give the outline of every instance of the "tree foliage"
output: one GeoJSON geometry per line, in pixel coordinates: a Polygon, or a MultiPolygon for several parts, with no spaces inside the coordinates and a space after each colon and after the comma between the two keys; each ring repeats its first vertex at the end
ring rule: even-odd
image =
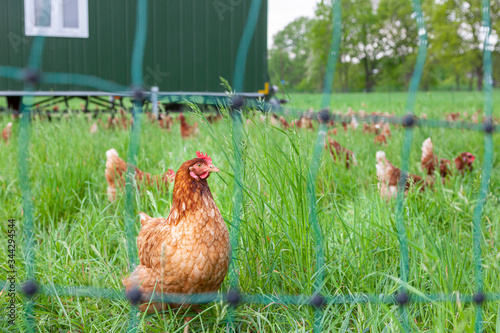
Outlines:
{"type": "Polygon", "coordinates": [[[310,27],[312,20],[305,17],[300,17],[289,24],[281,31],[274,36],[274,41],[273,46],[269,51],[269,66],[272,78],[277,76],[281,82],[283,78],[288,86],[296,87],[300,87],[304,80],[304,73],[306,70],[306,61],[309,53],[310,39],[310,27]]]}
{"type": "MultiPolygon", "coordinates": [[[[418,50],[418,33],[411,1],[391,0],[342,0],[342,35],[339,61],[334,82],[334,90],[344,91],[405,90],[408,86],[413,71],[418,50]]],[[[484,33],[482,26],[481,0],[423,0],[422,4],[428,36],[428,54],[421,83],[421,89],[477,89],[482,90],[484,33]]],[[[320,90],[325,73],[325,66],[330,46],[333,23],[332,5],[330,0],[320,0],[316,6],[315,16],[311,19],[302,17],[292,22],[274,37],[274,43],[269,53],[270,70],[275,70],[279,78],[285,80],[287,89],[298,90],[320,90]]],[[[490,42],[493,46],[493,64],[500,64],[500,47],[498,32],[500,28],[500,0],[490,0],[491,26],[490,42]]],[[[500,71],[497,65],[494,69],[494,84],[500,79],[500,71]]]]}

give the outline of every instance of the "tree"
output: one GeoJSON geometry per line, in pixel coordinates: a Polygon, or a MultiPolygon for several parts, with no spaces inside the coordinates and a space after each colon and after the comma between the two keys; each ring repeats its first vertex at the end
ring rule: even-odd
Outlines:
{"type": "Polygon", "coordinates": [[[307,79],[314,88],[318,90],[321,90],[323,84],[328,56],[328,52],[330,48],[331,40],[332,21],[331,6],[323,1],[322,1],[316,5],[315,18],[311,25],[310,38],[310,52],[307,61],[307,79]]]}
{"type": "Polygon", "coordinates": [[[380,66],[381,70],[381,75],[384,79],[386,85],[399,87],[405,90],[407,89],[413,73],[418,49],[418,41],[417,26],[414,18],[413,9],[410,1],[386,0],[381,0],[378,9],[378,14],[382,27],[380,32],[382,36],[381,41],[384,53],[380,66]]]}
{"type": "MultiPolygon", "coordinates": [[[[342,34],[340,50],[333,88],[341,91],[362,90],[369,92],[380,86],[400,90],[407,90],[415,67],[419,43],[418,28],[416,23],[411,1],[391,0],[342,0],[342,34]]],[[[470,90],[475,86],[482,90],[483,78],[483,64],[484,32],[482,26],[482,0],[422,0],[425,24],[428,38],[428,51],[420,87],[426,89],[454,85],[457,90],[462,88],[468,82],[470,90]]],[[[317,5],[314,19],[294,22],[276,36],[275,45],[271,51],[271,61],[278,72],[282,74],[296,88],[322,90],[333,29],[332,0],[321,0],[317,5]]],[[[499,35],[500,29],[500,0],[490,0],[491,34],[494,84],[500,81],[500,51],[499,35]]]]}
{"type": "MultiPolygon", "coordinates": [[[[357,67],[352,71],[352,66],[362,63],[364,76],[364,91],[372,91],[375,81],[373,76],[376,71],[377,56],[379,45],[376,38],[377,30],[372,24],[374,20],[370,0],[348,0],[341,2],[342,8],[342,32],[340,49],[334,85],[339,84],[342,91],[349,91],[351,84],[351,73],[357,73],[357,67]]],[[[322,1],[318,3],[311,31],[311,46],[312,50],[308,63],[308,79],[316,81],[319,90],[323,82],[328,56],[331,45],[333,22],[332,3],[328,1],[322,1]]]]}
{"type": "MultiPolygon", "coordinates": [[[[406,56],[415,52],[416,34],[415,24],[411,17],[412,11],[410,3],[397,0],[381,0],[378,4],[371,0],[342,0],[342,42],[340,52],[339,74],[347,76],[349,72],[349,67],[356,66],[354,73],[362,72],[364,83],[363,87],[366,92],[372,91],[385,68],[389,68],[392,74],[397,73],[394,68],[403,63],[406,56]]],[[[313,59],[308,62],[309,78],[318,73],[323,77],[322,67],[325,63],[330,45],[332,29],[332,13],[330,1],[321,1],[317,6],[316,15],[311,32],[311,42],[313,59]]],[[[349,82],[341,77],[341,83],[349,82]]],[[[386,80],[391,76],[385,73],[386,80]]]]}
{"type": "Polygon", "coordinates": [[[273,45],[269,53],[269,66],[272,76],[276,72],[281,80],[285,80],[290,87],[295,88],[299,86],[304,80],[306,69],[306,61],[308,57],[309,49],[309,37],[310,33],[311,19],[304,17],[300,17],[289,24],[281,31],[276,34],[273,39],[273,45]]]}
{"type": "MultiPolygon", "coordinates": [[[[450,59],[449,65],[453,67],[455,74],[458,87],[460,81],[459,77],[460,73],[464,73],[468,75],[469,79],[469,88],[472,89],[473,78],[477,78],[477,89],[482,91],[483,81],[483,53],[484,33],[482,27],[482,0],[446,0],[439,3],[435,4],[434,16],[432,22],[435,27],[435,35],[433,39],[434,45],[434,50],[441,53],[443,57],[450,59]]],[[[498,34],[494,24],[500,16],[500,4],[498,0],[494,0],[490,2],[490,11],[491,21],[493,24],[490,36],[490,41],[498,40],[498,34]]]]}
{"type": "Polygon", "coordinates": [[[375,74],[379,72],[378,64],[380,60],[384,55],[384,48],[381,31],[383,26],[377,11],[371,0],[350,0],[345,2],[343,15],[345,24],[344,41],[343,48],[353,64],[358,62],[362,65],[365,81],[364,91],[368,92],[372,92],[375,85],[375,74]]]}

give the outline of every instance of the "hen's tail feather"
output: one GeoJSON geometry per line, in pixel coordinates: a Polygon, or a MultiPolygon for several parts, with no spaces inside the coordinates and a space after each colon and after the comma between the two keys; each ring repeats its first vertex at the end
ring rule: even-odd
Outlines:
{"type": "Polygon", "coordinates": [[[377,176],[379,179],[379,181],[384,181],[387,179],[388,175],[388,168],[390,167],[384,151],[378,151],[376,154],[377,165],[376,163],[377,176]]]}
{"type": "Polygon", "coordinates": [[[148,221],[152,219],[150,216],[142,212],[139,212],[141,226],[144,226],[148,221]]]}
{"type": "Polygon", "coordinates": [[[378,182],[378,188],[380,191],[382,197],[389,199],[395,195],[397,191],[397,186],[394,184],[390,184],[390,179],[395,170],[395,168],[387,159],[384,151],[378,151],[376,154],[376,158],[377,162],[376,167],[378,182]]]}
{"type": "Polygon", "coordinates": [[[116,149],[112,148],[106,152],[107,159],[105,165],[105,175],[108,186],[107,191],[109,200],[114,201],[116,197],[116,184],[118,180],[120,186],[122,182],[122,175],[126,170],[126,164],[119,156],[116,149]]]}
{"type": "Polygon", "coordinates": [[[121,176],[127,169],[127,165],[124,160],[120,158],[114,149],[111,149],[106,152],[107,159],[106,164],[106,169],[109,170],[110,174],[114,175],[115,171],[116,172],[121,176]]]}
{"type": "Polygon", "coordinates": [[[119,157],[118,153],[117,153],[116,149],[112,148],[107,151],[106,152],[106,156],[109,160],[110,156],[114,156],[119,157]]]}
{"type": "Polygon", "coordinates": [[[421,164],[422,168],[428,175],[432,175],[436,169],[440,169],[440,167],[438,163],[439,162],[438,158],[434,155],[433,148],[433,144],[431,140],[431,138],[427,138],[423,143],[421,148],[422,152],[421,159],[421,164]]]}
{"type": "Polygon", "coordinates": [[[421,160],[423,163],[425,159],[426,160],[433,157],[433,144],[430,137],[423,141],[422,148],[421,147],[422,153],[421,160]]]}
{"type": "Polygon", "coordinates": [[[423,142],[421,150],[422,152],[421,159],[421,163],[424,165],[430,161],[432,161],[434,153],[433,152],[433,144],[431,140],[431,138],[428,138],[423,142]]]}

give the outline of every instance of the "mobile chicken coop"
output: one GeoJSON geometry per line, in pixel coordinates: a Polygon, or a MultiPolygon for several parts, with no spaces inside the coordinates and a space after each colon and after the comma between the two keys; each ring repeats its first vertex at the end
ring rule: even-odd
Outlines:
{"type": "MultiPolygon", "coordinates": [[[[0,0],[0,30],[3,36],[0,40],[0,66],[25,68],[34,36],[41,35],[46,36],[40,67],[43,73],[69,73],[90,75],[130,87],[131,77],[130,71],[136,24],[136,0],[0,0]]],[[[144,88],[159,87],[159,97],[168,103],[176,103],[181,99],[197,96],[208,104],[225,95],[220,77],[226,79],[231,86],[238,47],[243,33],[250,6],[251,0],[148,0],[147,36],[143,64],[144,88]]],[[[263,97],[268,93],[267,48],[267,0],[263,0],[255,32],[249,50],[245,69],[243,95],[254,98],[263,97]]],[[[36,87],[35,96],[46,96],[47,100],[55,98],[66,100],[76,97],[105,101],[110,92],[92,90],[86,86],[42,83],[36,87]]],[[[23,81],[1,78],[0,83],[0,96],[6,96],[10,108],[18,110],[23,88],[23,81]]],[[[120,92],[113,92],[112,96],[120,96],[120,92]]]]}

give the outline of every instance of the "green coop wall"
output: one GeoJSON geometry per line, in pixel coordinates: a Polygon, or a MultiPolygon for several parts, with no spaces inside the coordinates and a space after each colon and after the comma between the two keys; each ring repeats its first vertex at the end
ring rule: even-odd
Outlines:
{"type": "MultiPolygon", "coordinates": [[[[157,85],[163,91],[223,92],[219,77],[232,81],[236,55],[250,6],[250,0],[149,0],[148,5],[148,21],[147,40],[143,68],[146,87],[157,85]]],[[[131,56],[135,32],[136,0],[89,0],[89,39],[73,38],[46,37],[41,69],[47,72],[62,72],[92,75],[128,86],[131,81],[130,69],[131,56]]],[[[4,37],[0,39],[0,65],[21,67],[25,67],[33,38],[24,34],[24,6],[23,1],[0,0],[0,31],[4,37]]],[[[267,65],[267,1],[263,0],[259,20],[248,55],[245,72],[244,91],[255,92],[263,87],[268,78],[267,65]]],[[[89,87],[50,84],[41,84],[39,90],[93,90],[89,87]]],[[[22,82],[6,79],[0,79],[0,90],[19,90],[23,89],[22,82]]]]}

